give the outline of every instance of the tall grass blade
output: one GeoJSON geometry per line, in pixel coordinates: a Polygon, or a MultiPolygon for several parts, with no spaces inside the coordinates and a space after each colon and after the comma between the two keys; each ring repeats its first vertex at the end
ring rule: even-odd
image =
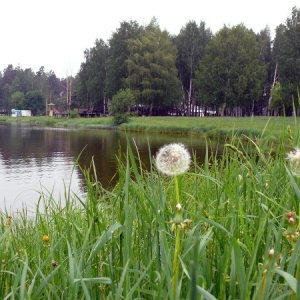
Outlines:
{"type": "Polygon", "coordinates": [[[298,284],[296,279],[290,274],[280,269],[276,269],[276,268],[274,269],[275,273],[276,273],[283,277],[286,281],[290,287],[294,292],[295,293],[297,293],[297,284],[298,284]]]}

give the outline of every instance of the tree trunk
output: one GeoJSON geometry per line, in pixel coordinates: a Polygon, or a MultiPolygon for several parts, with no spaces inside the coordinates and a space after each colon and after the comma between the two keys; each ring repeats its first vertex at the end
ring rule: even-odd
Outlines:
{"type": "Polygon", "coordinates": [[[151,102],[149,108],[149,116],[152,116],[153,110],[153,102],[151,102]]]}
{"type": "Polygon", "coordinates": [[[276,83],[278,77],[277,72],[277,67],[278,65],[276,61],[276,63],[275,70],[273,80],[272,86],[270,90],[270,93],[268,101],[268,116],[272,115],[271,114],[271,110],[272,98],[272,91],[276,83]]]}

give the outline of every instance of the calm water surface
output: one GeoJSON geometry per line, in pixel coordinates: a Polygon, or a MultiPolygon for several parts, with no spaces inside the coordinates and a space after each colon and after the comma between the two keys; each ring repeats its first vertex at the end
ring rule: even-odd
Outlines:
{"type": "Polygon", "coordinates": [[[188,137],[152,134],[126,134],[122,132],[111,130],[63,129],[29,126],[17,124],[0,124],[0,207],[2,211],[6,209],[10,213],[21,209],[25,206],[33,211],[41,193],[48,195],[52,193],[55,199],[60,199],[63,203],[65,187],[70,188],[72,192],[84,197],[84,183],[82,174],[78,167],[73,167],[80,154],[79,163],[82,168],[89,167],[93,158],[96,167],[98,179],[105,188],[113,186],[114,182],[113,178],[116,173],[117,162],[116,158],[120,149],[125,152],[128,139],[133,146],[138,148],[139,154],[145,166],[149,166],[149,155],[148,146],[150,145],[152,155],[155,155],[158,148],[167,143],[178,142],[184,143],[191,151],[195,153],[200,161],[204,158],[206,148],[204,139],[199,137],[188,137]]]}

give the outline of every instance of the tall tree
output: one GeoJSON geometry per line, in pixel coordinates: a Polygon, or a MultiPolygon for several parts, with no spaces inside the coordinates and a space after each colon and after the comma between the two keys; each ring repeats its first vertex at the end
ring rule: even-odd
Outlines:
{"type": "Polygon", "coordinates": [[[6,112],[7,114],[7,103],[6,103],[4,95],[5,95],[4,91],[3,80],[2,72],[0,72],[0,112],[5,114],[6,112]]]}
{"type": "Polygon", "coordinates": [[[300,10],[295,7],[292,10],[291,16],[287,18],[286,23],[278,26],[276,30],[276,34],[274,42],[274,59],[278,66],[278,78],[282,95],[283,103],[277,102],[277,105],[281,105],[285,107],[287,114],[291,114],[293,109],[293,104],[298,105],[296,100],[298,97],[298,91],[300,84],[300,10]]]}
{"type": "Polygon", "coordinates": [[[210,29],[206,28],[205,22],[200,22],[200,25],[198,26],[195,21],[190,21],[181,29],[179,34],[173,39],[176,45],[178,50],[177,61],[177,67],[179,71],[179,75],[183,92],[184,98],[184,105],[189,116],[194,109],[196,89],[195,86],[195,71],[197,67],[199,62],[203,57],[205,53],[205,48],[208,42],[211,40],[212,34],[210,29]]]}
{"type": "Polygon", "coordinates": [[[33,71],[29,68],[24,70],[20,68],[20,69],[17,70],[17,73],[10,87],[10,91],[12,95],[13,93],[17,92],[21,92],[24,94],[25,94],[29,91],[33,90],[34,88],[34,77],[35,75],[33,71]]]}
{"type": "Polygon", "coordinates": [[[266,76],[266,68],[260,64],[259,55],[259,49],[254,32],[241,24],[231,28],[224,26],[212,39],[207,46],[206,54],[200,63],[197,75],[198,95],[207,103],[214,106],[219,109],[219,114],[223,115],[228,113],[248,115],[254,113],[255,105],[261,94],[266,76]]]}
{"type": "Polygon", "coordinates": [[[113,33],[112,37],[109,41],[109,55],[107,64],[108,70],[106,85],[106,96],[110,99],[120,90],[125,88],[124,80],[128,75],[128,71],[126,61],[128,58],[130,53],[128,47],[128,40],[136,38],[139,33],[141,32],[142,28],[136,21],[132,21],[128,22],[122,22],[119,29],[118,29],[113,33]]]}
{"type": "Polygon", "coordinates": [[[11,93],[10,88],[14,80],[17,75],[19,68],[14,68],[12,64],[9,64],[7,68],[4,69],[2,79],[2,99],[1,103],[2,109],[8,113],[11,109],[12,108],[11,103],[11,93]]]}
{"type": "Polygon", "coordinates": [[[257,34],[257,41],[259,49],[259,57],[260,65],[265,66],[267,72],[267,76],[265,81],[261,95],[259,100],[260,104],[258,108],[258,114],[266,115],[268,112],[268,101],[270,94],[270,92],[274,77],[274,65],[272,62],[272,44],[270,30],[268,26],[265,29],[261,30],[259,34],[257,34]]]}
{"type": "Polygon", "coordinates": [[[125,80],[126,86],[131,89],[135,93],[138,104],[142,104],[151,116],[155,109],[160,115],[170,107],[177,106],[180,101],[180,88],[179,81],[177,77],[176,60],[177,48],[172,42],[170,36],[167,31],[162,31],[154,18],[150,23],[137,38],[128,40],[128,45],[130,54],[127,60],[128,76],[125,80]]]}
{"type": "Polygon", "coordinates": [[[39,70],[36,73],[34,79],[34,85],[35,89],[39,90],[45,94],[46,96],[48,93],[48,77],[45,71],[45,70],[44,66],[41,66],[39,70]]]}
{"type": "Polygon", "coordinates": [[[3,85],[7,85],[5,84],[11,85],[13,82],[17,74],[19,69],[20,69],[19,67],[15,68],[14,68],[12,64],[9,64],[7,68],[4,69],[3,74],[2,80],[3,84],[3,85]]]}
{"type": "Polygon", "coordinates": [[[108,46],[102,39],[96,41],[94,47],[90,49],[85,51],[85,62],[81,66],[79,73],[79,77],[78,96],[86,100],[82,103],[85,103],[85,107],[98,109],[104,112],[106,110],[107,106],[105,94],[105,86],[107,75],[107,66],[106,68],[108,53],[108,46]]]}

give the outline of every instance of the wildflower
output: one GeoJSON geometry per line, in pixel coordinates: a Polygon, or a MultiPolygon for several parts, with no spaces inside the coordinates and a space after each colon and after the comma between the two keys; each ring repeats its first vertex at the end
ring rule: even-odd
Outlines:
{"type": "Polygon", "coordinates": [[[268,255],[270,257],[272,257],[274,254],[275,253],[274,248],[273,248],[269,250],[268,255]]]}
{"type": "Polygon", "coordinates": [[[295,212],[291,211],[285,214],[288,220],[295,217],[295,212]]]}
{"type": "Polygon", "coordinates": [[[186,172],[189,168],[190,162],[191,162],[191,158],[190,154],[184,145],[180,143],[172,143],[159,149],[156,158],[156,166],[159,171],[166,175],[172,176],[182,174],[186,172]]]}
{"type": "Polygon", "coordinates": [[[289,211],[291,212],[289,212],[285,214],[288,221],[288,223],[294,224],[295,222],[295,214],[296,216],[295,212],[289,211]]]}
{"type": "Polygon", "coordinates": [[[291,171],[294,176],[300,177],[300,149],[298,148],[294,148],[293,150],[288,153],[286,159],[288,160],[290,168],[291,171]]]}
{"type": "Polygon", "coordinates": [[[55,267],[57,266],[57,261],[53,259],[52,262],[52,266],[55,267]]]}
{"type": "Polygon", "coordinates": [[[270,181],[268,179],[265,183],[265,186],[268,187],[270,183],[270,181]]]}
{"type": "Polygon", "coordinates": [[[44,241],[42,242],[48,243],[50,239],[48,235],[43,235],[42,240],[44,241]]]}
{"type": "Polygon", "coordinates": [[[182,209],[182,207],[180,203],[179,202],[176,206],[176,210],[179,211],[183,210],[182,209]]]}
{"type": "Polygon", "coordinates": [[[287,229],[283,232],[283,236],[285,236],[287,240],[291,243],[293,248],[294,248],[299,236],[300,236],[300,232],[297,227],[296,220],[296,213],[292,211],[290,211],[285,214],[288,224],[287,229]]]}

